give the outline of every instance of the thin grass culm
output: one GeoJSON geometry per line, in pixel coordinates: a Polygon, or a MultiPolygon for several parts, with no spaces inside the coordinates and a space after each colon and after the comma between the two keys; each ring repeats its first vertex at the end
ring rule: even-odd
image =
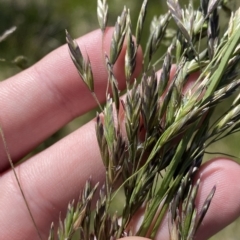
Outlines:
{"type": "MultiPolygon", "coordinates": [[[[163,220],[167,216],[170,240],[193,240],[209,208],[218,186],[214,184],[200,211],[196,206],[196,199],[201,180],[197,175],[207,147],[221,139],[240,130],[240,100],[238,91],[240,84],[239,72],[240,50],[240,9],[231,12],[226,29],[220,32],[219,24],[220,18],[227,7],[227,1],[215,0],[200,0],[200,6],[195,9],[192,2],[183,8],[177,0],[166,0],[168,12],[161,16],[153,17],[146,46],[141,45],[142,35],[147,15],[148,0],[144,0],[139,8],[139,16],[136,23],[132,23],[130,10],[124,6],[121,15],[117,18],[108,55],[103,51],[103,60],[108,72],[109,91],[106,95],[106,102],[101,113],[97,113],[96,122],[96,136],[106,174],[104,186],[92,185],[88,179],[79,200],[69,204],[65,220],[60,220],[57,237],[52,224],[49,239],[71,239],[76,231],[79,235],[79,239],[111,240],[133,235],[154,238],[163,220]],[[127,89],[124,99],[118,87],[118,80],[114,74],[114,66],[125,43],[126,49],[124,71],[127,89]],[[136,79],[132,78],[136,63],[137,50],[141,46],[144,51],[142,74],[136,79]],[[225,99],[232,100],[228,108],[215,122],[211,121],[215,109],[225,99]],[[137,229],[131,227],[131,220],[140,208],[144,208],[143,221],[137,229]],[[113,205],[118,204],[116,196],[121,191],[126,201],[121,211],[115,212],[111,210],[113,205]],[[162,56],[158,56],[158,49],[169,41],[169,32],[174,32],[167,50],[162,56]],[[193,73],[198,76],[192,87],[185,90],[190,77],[193,73]],[[156,70],[157,65],[162,69],[160,77],[156,70]],[[136,35],[135,41],[131,33],[136,35]],[[175,31],[171,28],[175,24],[175,31]],[[93,201],[93,195],[97,202],[93,201]]],[[[92,94],[94,93],[94,82],[90,60],[84,59],[76,42],[67,31],[66,37],[72,59],[82,79],[92,94]]],[[[107,0],[97,0],[97,13],[102,35],[107,26],[108,6],[107,0]]]]}

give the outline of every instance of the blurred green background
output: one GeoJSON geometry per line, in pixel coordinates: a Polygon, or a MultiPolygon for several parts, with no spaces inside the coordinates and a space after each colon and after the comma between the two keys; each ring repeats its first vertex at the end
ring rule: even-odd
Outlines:
{"type": "MultiPolygon", "coordinates": [[[[23,62],[24,67],[32,65],[52,50],[65,43],[65,28],[69,31],[74,38],[75,38],[99,27],[96,14],[96,0],[60,0],[56,1],[40,0],[0,0],[0,34],[13,26],[17,26],[17,30],[9,37],[4,41],[0,43],[0,59],[5,59],[0,62],[0,81],[22,70],[13,62],[19,56],[23,56],[27,58],[27,63],[23,62]]],[[[116,18],[121,12],[124,5],[131,9],[132,23],[135,24],[142,1],[136,0],[109,0],[109,24],[114,25],[116,18]]],[[[60,138],[75,130],[95,115],[95,110],[93,112],[79,118],[70,123],[37,148],[35,152],[44,149],[60,138]]],[[[239,157],[240,155],[239,143],[240,135],[233,135],[211,147],[211,151],[217,152],[220,151],[235,155],[239,157]]],[[[148,34],[148,26],[152,17],[166,12],[166,3],[162,0],[150,0],[144,34],[145,41],[148,34]]],[[[229,226],[211,239],[240,239],[240,219],[229,226]]],[[[219,109],[224,109],[229,104],[225,101],[219,109]]],[[[232,7],[237,7],[238,1],[232,1],[232,7]]],[[[221,25],[226,24],[226,21],[222,20],[221,25]]],[[[159,51],[165,51],[164,45],[159,51]]],[[[213,156],[206,156],[206,160],[213,156]]],[[[193,2],[199,4],[198,0],[193,2]]],[[[220,110],[215,115],[220,114],[220,110]]],[[[188,1],[179,1],[185,3],[188,1]]]]}

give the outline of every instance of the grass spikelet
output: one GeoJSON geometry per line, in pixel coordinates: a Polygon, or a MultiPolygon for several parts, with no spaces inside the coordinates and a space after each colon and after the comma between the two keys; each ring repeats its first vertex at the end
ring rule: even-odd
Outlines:
{"type": "Polygon", "coordinates": [[[136,42],[138,48],[139,45],[141,40],[141,36],[142,34],[144,21],[146,16],[148,0],[144,0],[142,4],[138,19],[136,29],[135,35],[136,37],[136,42]]]}
{"type": "Polygon", "coordinates": [[[77,69],[79,74],[86,85],[91,92],[94,92],[94,85],[93,76],[92,72],[91,65],[88,58],[85,61],[79,47],[76,41],[72,39],[68,32],[66,30],[66,39],[69,47],[70,53],[70,55],[77,69]]]}
{"type": "Polygon", "coordinates": [[[97,15],[100,28],[102,31],[103,32],[104,32],[107,25],[108,15],[108,7],[107,0],[98,0],[97,3],[97,15]]]}
{"type": "Polygon", "coordinates": [[[169,82],[171,66],[172,66],[172,51],[175,45],[171,44],[168,49],[162,66],[162,70],[161,75],[159,80],[158,95],[161,97],[165,90],[166,90],[167,84],[169,82]]]}
{"type": "Polygon", "coordinates": [[[161,41],[163,38],[165,34],[170,17],[170,14],[167,14],[163,16],[160,16],[153,31],[151,38],[149,53],[149,60],[150,62],[152,58],[154,53],[156,52],[160,45],[161,41]]]}
{"type": "Polygon", "coordinates": [[[142,110],[141,112],[142,114],[144,126],[147,132],[151,134],[152,127],[154,123],[157,111],[158,105],[158,97],[157,78],[154,69],[149,77],[145,76],[147,75],[143,75],[142,84],[142,110]]]}
{"type": "Polygon", "coordinates": [[[126,29],[127,14],[127,10],[125,6],[120,17],[119,16],[115,25],[114,33],[113,33],[110,50],[110,55],[109,60],[110,58],[110,63],[113,65],[116,61],[121,51],[124,39],[125,39],[126,29]]]}
{"type": "Polygon", "coordinates": [[[119,93],[118,84],[117,80],[114,75],[112,65],[111,66],[110,61],[107,55],[105,55],[105,59],[108,73],[108,81],[110,82],[113,95],[113,99],[115,104],[115,107],[117,111],[118,114],[119,110],[119,106],[120,108],[119,103],[120,105],[119,98],[119,93]]]}
{"type": "Polygon", "coordinates": [[[126,32],[127,31],[126,35],[127,37],[127,48],[125,56],[125,74],[127,82],[129,82],[133,73],[134,69],[135,69],[136,61],[136,53],[137,49],[134,42],[132,38],[131,23],[130,14],[130,10],[128,10],[126,29],[127,28],[126,32]]]}

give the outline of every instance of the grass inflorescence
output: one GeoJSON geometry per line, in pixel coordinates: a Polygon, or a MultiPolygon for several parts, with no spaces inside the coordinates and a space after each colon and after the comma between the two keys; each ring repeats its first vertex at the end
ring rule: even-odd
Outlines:
{"type": "MultiPolygon", "coordinates": [[[[64,221],[60,220],[58,231],[58,239],[70,239],[77,230],[81,239],[111,240],[130,235],[146,236],[153,238],[167,213],[169,226],[170,240],[189,240],[193,239],[206,214],[217,187],[213,187],[199,212],[196,207],[196,198],[201,179],[193,180],[202,162],[206,148],[220,139],[240,130],[240,102],[239,93],[233,100],[226,112],[214,122],[210,121],[215,109],[221,101],[230,97],[240,86],[239,73],[238,73],[240,41],[240,9],[231,12],[228,26],[224,33],[220,35],[219,21],[221,16],[218,12],[224,10],[229,11],[226,1],[216,0],[201,0],[198,9],[194,8],[191,1],[188,6],[182,7],[177,0],[167,0],[168,12],[163,15],[154,17],[151,24],[147,43],[145,47],[142,75],[137,79],[131,79],[136,65],[136,55],[141,42],[148,4],[148,0],[143,0],[135,30],[131,21],[130,9],[124,8],[115,25],[111,42],[109,56],[103,52],[111,95],[106,91],[106,103],[101,114],[97,113],[96,124],[96,134],[103,163],[106,170],[106,178],[104,186],[94,186],[88,181],[77,204],[69,203],[67,215],[64,221]],[[114,74],[113,69],[125,41],[126,45],[125,62],[125,74],[127,90],[125,96],[121,99],[121,93],[118,87],[118,80],[114,74]],[[125,203],[121,212],[111,213],[110,208],[116,201],[116,195],[120,189],[124,191],[125,203]],[[131,227],[131,220],[138,210],[144,206],[145,210],[143,220],[139,228],[134,233],[131,227]],[[172,38],[166,52],[163,56],[157,56],[159,48],[166,43],[170,33],[172,38]],[[198,78],[191,88],[185,90],[191,73],[198,73],[198,78]],[[160,76],[156,71],[159,62],[162,62],[160,76]],[[92,201],[94,193],[98,201],[94,205],[92,201]],[[172,22],[177,26],[175,30],[171,30],[172,22]],[[135,41],[131,33],[135,33],[135,41]],[[95,192],[99,188],[99,195],[95,192]]],[[[94,80],[89,59],[84,59],[80,49],[75,40],[66,32],[67,41],[71,57],[82,79],[95,98],[94,89],[94,80]]],[[[100,27],[104,36],[107,25],[108,13],[108,5],[107,0],[97,0],[97,14],[100,27]]],[[[48,239],[55,239],[53,224],[48,239]]]]}

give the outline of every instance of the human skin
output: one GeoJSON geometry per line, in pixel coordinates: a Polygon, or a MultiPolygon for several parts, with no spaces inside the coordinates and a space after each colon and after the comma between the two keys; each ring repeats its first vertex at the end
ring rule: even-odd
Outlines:
{"type": "MultiPolygon", "coordinates": [[[[0,83],[0,122],[3,129],[11,156],[14,162],[18,161],[48,137],[73,119],[93,109],[97,105],[79,76],[70,58],[66,45],[54,51],[30,68],[0,83]]],[[[99,151],[95,134],[95,120],[93,120],[40,153],[32,157],[27,161],[16,166],[16,171],[31,210],[43,239],[47,239],[50,225],[53,220],[57,224],[59,217],[59,212],[65,213],[68,202],[77,198],[87,179],[91,176],[93,183],[104,181],[105,174],[99,151]]],[[[240,214],[240,184],[232,184],[240,182],[240,168],[238,164],[229,159],[217,158],[206,163],[200,168],[201,182],[197,201],[197,205],[200,209],[203,202],[215,184],[217,189],[209,210],[200,228],[197,239],[207,239],[236,219],[240,214]]],[[[0,169],[1,173],[0,184],[0,207],[1,211],[0,226],[1,239],[38,239],[37,233],[31,220],[13,173],[10,167],[5,150],[1,141],[0,146],[0,169]]],[[[83,50],[84,57],[88,54],[91,63],[95,81],[95,91],[100,101],[104,103],[107,75],[102,54],[109,49],[113,28],[108,28],[105,34],[101,50],[99,46],[102,40],[102,35],[99,29],[76,40],[83,50]]],[[[124,48],[114,68],[114,73],[119,81],[119,86],[122,90],[126,84],[123,74],[124,68],[124,48]]],[[[168,239],[168,228],[165,222],[158,232],[156,239],[168,239]]],[[[141,49],[139,49],[137,57],[137,64],[134,75],[140,74],[142,57],[141,49]]],[[[131,226],[136,228],[141,216],[141,212],[137,213],[131,226]]],[[[130,237],[128,239],[139,240],[144,238],[130,237]]]]}

